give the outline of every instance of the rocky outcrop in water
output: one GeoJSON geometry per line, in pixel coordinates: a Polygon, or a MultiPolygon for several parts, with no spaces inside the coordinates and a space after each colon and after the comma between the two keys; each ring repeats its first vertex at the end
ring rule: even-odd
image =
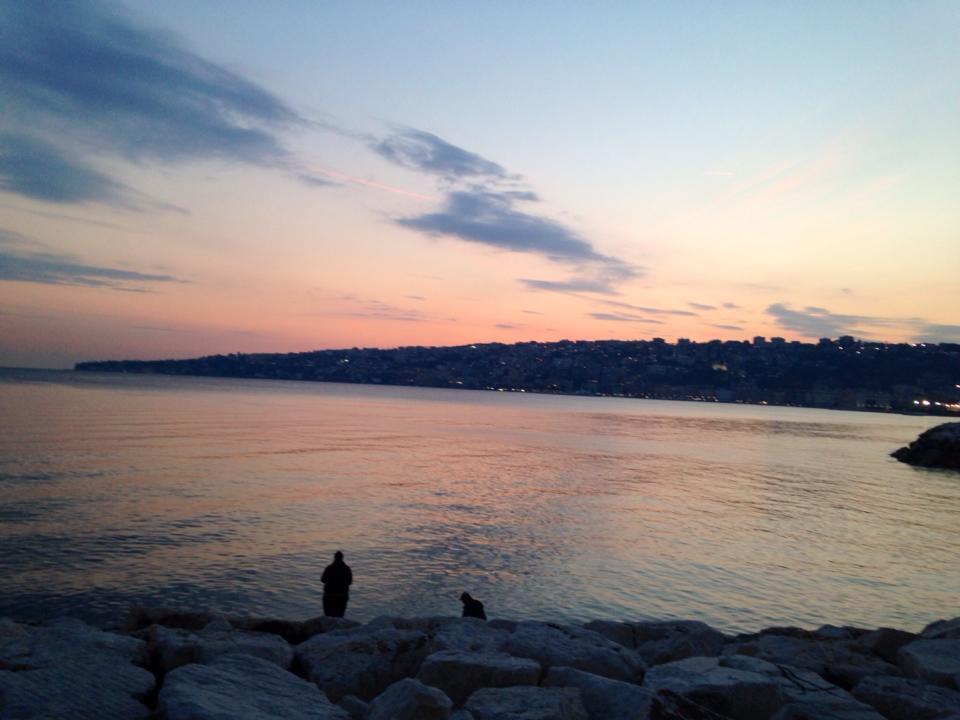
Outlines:
{"type": "Polygon", "coordinates": [[[924,432],[914,441],[907,446],[894,451],[891,455],[898,460],[905,463],[918,466],[937,468],[960,469],[960,422],[952,422],[939,425],[924,432]]]}
{"type": "Polygon", "coordinates": [[[366,624],[322,618],[303,622],[256,618],[225,618],[199,613],[136,610],[124,632],[106,632],[74,619],[34,625],[0,619],[0,720],[64,719],[223,720],[299,718],[314,720],[892,720],[960,720],[960,619],[934,622],[918,634],[887,628],[873,630],[828,626],[815,630],[781,627],[730,637],[698,621],[638,622],[593,621],[584,627],[541,622],[450,618],[378,618],[366,624]]]}

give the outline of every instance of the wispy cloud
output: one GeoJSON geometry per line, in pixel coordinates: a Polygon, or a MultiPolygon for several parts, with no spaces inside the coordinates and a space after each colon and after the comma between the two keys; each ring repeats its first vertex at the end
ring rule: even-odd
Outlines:
{"type": "Polygon", "coordinates": [[[603,305],[642,312],[647,314],[680,316],[689,317],[698,317],[697,313],[687,310],[641,306],[620,301],[601,299],[597,299],[596,302],[603,305]]]}
{"type": "Polygon", "coordinates": [[[505,323],[498,323],[494,326],[499,329],[515,329],[519,326],[513,324],[505,323]]]}
{"type": "Polygon", "coordinates": [[[45,142],[22,134],[5,133],[0,135],[0,189],[38,200],[59,203],[76,203],[95,202],[129,207],[133,204],[127,187],[45,142]]]}
{"type": "Polygon", "coordinates": [[[830,337],[845,335],[864,337],[888,336],[892,333],[907,336],[912,342],[960,342],[960,325],[932,323],[922,318],[910,317],[906,318],[842,314],[832,312],[826,308],[811,305],[797,311],[784,303],[775,303],[766,308],[766,313],[774,318],[779,326],[809,338],[830,337]]]}
{"type": "Polygon", "coordinates": [[[692,302],[688,302],[689,306],[697,310],[706,311],[711,311],[718,309],[714,305],[692,302]]]}
{"type": "MultiPolygon", "coordinates": [[[[280,139],[281,132],[309,125],[298,113],[266,89],[192,52],[170,34],[146,26],[116,4],[94,0],[79,2],[38,1],[4,3],[0,9],[0,95],[4,98],[0,116],[7,127],[58,140],[78,153],[105,153],[141,164],[153,161],[164,163],[217,159],[284,169],[305,182],[318,185],[319,179],[303,173],[280,139]]],[[[78,161],[60,156],[56,171],[45,178],[31,171],[31,157],[15,163],[13,176],[7,167],[4,189],[51,202],[99,201],[116,204],[129,194],[121,183],[78,161]]]]}
{"type": "Polygon", "coordinates": [[[90,265],[84,263],[74,256],[41,250],[42,245],[22,235],[10,231],[0,230],[0,281],[13,281],[46,284],[96,287],[128,292],[148,292],[141,284],[180,282],[177,278],[164,274],[151,274],[109,267],[90,265]]]}
{"type": "Polygon", "coordinates": [[[705,325],[711,327],[726,330],[737,331],[741,331],[744,329],[740,326],[731,324],[711,323],[705,323],[705,325]]]}
{"type": "Polygon", "coordinates": [[[604,321],[627,322],[661,325],[666,324],[662,321],[639,316],[625,313],[616,313],[594,312],[588,315],[595,319],[604,321]]]}
{"type": "Polygon", "coordinates": [[[642,269],[598,251],[593,244],[568,225],[530,210],[531,205],[540,201],[539,195],[521,183],[521,176],[508,173],[501,165],[450,143],[431,133],[409,127],[382,139],[372,139],[369,146],[382,157],[395,164],[434,176],[440,180],[446,194],[443,205],[438,211],[394,220],[398,225],[434,237],[446,237],[508,251],[535,254],[568,268],[573,276],[560,280],[520,278],[520,282],[530,289],[566,293],[574,292],[616,294],[618,286],[641,275],[642,269]]]}
{"type": "Polygon", "coordinates": [[[438,176],[450,182],[466,179],[471,180],[503,180],[510,177],[502,166],[481,156],[454,145],[431,133],[413,128],[404,128],[382,139],[371,138],[369,145],[374,152],[391,162],[404,167],[438,176]]]}
{"type": "Polygon", "coordinates": [[[728,309],[742,309],[742,306],[732,302],[724,302],[722,306],[723,308],[728,309]]]}

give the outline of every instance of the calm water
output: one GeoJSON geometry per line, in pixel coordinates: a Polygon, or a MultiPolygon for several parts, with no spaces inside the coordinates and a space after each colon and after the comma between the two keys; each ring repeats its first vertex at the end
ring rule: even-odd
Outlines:
{"type": "Polygon", "coordinates": [[[594,618],[698,618],[730,631],[787,623],[813,627],[824,622],[916,629],[935,618],[960,615],[960,473],[913,469],[887,457],[938,419],[797,409],[320,384],[6,370],[0,372],[0,614],[28,617],[60,613],[111,621],[134,602],[306,618],[320,613],[319,575],[335,549],[343,548],[357,578],[347,615],[366,620],[378,614],[457,614],[463,588],[483,600],[493,616],[582,620],[594,618]]]}

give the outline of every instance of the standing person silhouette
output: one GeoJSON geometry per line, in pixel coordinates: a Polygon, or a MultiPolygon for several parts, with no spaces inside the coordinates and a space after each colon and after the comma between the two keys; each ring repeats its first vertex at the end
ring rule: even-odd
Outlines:
{"type": "Polygon", "coordinates": [[[487,619],[484,609],[483,603],[473,598],[468,592],[463,592],[460,598],[463,605],[462,617],[469,617],[478,618],[483,620],[487,619]]]}
{"type": "Polygon", "coordinates": [[[324,616],[335,617],[343,617],[349,598],[349,588],[352,583],[352,572],[350,568],[343,560],[343,554],[340,550],[334,554],[334,562],[326,567],[322,575],[321,580],[324,586],[323,597],[324,616]]]}

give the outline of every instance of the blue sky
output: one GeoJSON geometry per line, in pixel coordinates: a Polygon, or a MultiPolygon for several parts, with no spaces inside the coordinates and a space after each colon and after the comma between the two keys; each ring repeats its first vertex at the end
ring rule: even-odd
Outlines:
{"type": "Polygon", "coordinates": [[[220,352],[605,337],[738,338],[761,334],[803,339],[838,333],[892,341],[959,340],[960,263],[960,5],[951,2],[675,3],[237,3],[163,2],[3,3],[0,91],[8,98],[0,122],[0,364],[58,366],[98,357],[181,357],[220,352]]]}

